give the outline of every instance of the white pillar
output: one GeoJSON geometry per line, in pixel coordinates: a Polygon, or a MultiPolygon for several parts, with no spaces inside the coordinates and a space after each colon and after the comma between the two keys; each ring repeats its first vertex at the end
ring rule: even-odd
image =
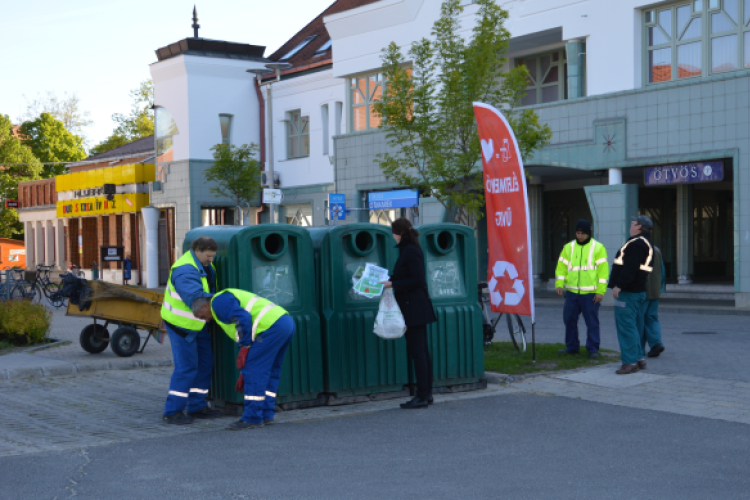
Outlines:
{"type": "Polygon", "coordinates": [[[160,209],[150,206],[142,207],[141,211],[144,222],[146,235],[145,248],[146,248],[145,255],[146,288],[159,288],[159,282],[158,245],[158,225],[160,213],[160,209]]]}
{"type": "Polygon", "coordinates": [[[44,264],[46,259],[45,254],[45,238],[43,234],[45,228],[42,222],[38,221],[34,223],[35,249],[35,268],[37,264],[44,264]]]}
{"type": "Polygon", "coordinates": [[[43,222],[44,230],[46,234],[45,239],[45,244],[46,248],[45,255],[45,264],[48,265],[55,263],[56,256],[55,247],[55,235],[53,229],[53,221],[48,220],[43,222]]]}
{"type": "Polygon", "coordinates": [[[63,270],[67,270],[67,263],[65,243],[65,227],[64,220],[60,219],[56,219],[53,223],[56,227],[55,242],[57,259],[58,269],[63,270]]]}
{"type": "Polygon", "coordinates": [[[32,268],[33,261],[34,257],[34,239],[31,231],[33,226],[31,222],[24,222],[24,239],[26,255],[26,264],[27,268],[32,268]]]}
{"type": "Polygon", "coordinates": [[[622,184],[622,170],[618,168],[608,168],[609,176],[609,185],[617,185],[622,184]]]}

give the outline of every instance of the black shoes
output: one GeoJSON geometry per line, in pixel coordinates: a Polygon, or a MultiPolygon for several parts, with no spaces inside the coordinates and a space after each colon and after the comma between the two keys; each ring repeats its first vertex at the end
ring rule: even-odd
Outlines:
{"type": "Polygon", "coordinates": [[[275,423],[274,419],[264,419],[263,421],[263,425],[265,426],[272,425],[275,423]]]}
{"type": "Polygon", "coordinates": [[[190,416],[180,413],[171,415],[163,415],[163,419],[167,424],[182,425],[193,424],[194,418],[190,416]]]}
{"type": "Polygon", "coordinates": [[[215,409],[211,409],[207,406],[196,412],[188,413],[188,416],[199,419],[212,419],[217,418],[222,416],[221,411],[215,409]]]}
{"type": "Polygon", "coordinates": [[[599,353],[597,352],[592,352],[594,353],[589,353],[589,358],[593,360],[599,359],[599,353]]]}
{"type": "Polygon", "coordinates": [[[265,425],[262,423],[252,423],[246,422],[241,419],[228,425],[228,430],[241,430],[248,429],[261,428],[265,425]]]}
{"type": "Polygon", "coordinates": [[[418,397],[414,397],[413,399],[406,403],[401,404],[400,407],[403,409],[412,409],[427,408],[429,404],[429,400],[423,400],[418,397]]]}
{"type": "Polygon", "coordinates": [[[665,348],[663,344],[658,344],[654,346],[653,346],[646,356],[651,357],[658,357],[661,353],[665,351],[665,348]]]}

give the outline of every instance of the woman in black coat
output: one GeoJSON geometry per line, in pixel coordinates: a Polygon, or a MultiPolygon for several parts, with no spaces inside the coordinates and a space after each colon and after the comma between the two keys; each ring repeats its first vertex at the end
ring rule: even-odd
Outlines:
{"type": "Polygon", "coordinates": [[[389,282],[383,282],[386,288],[393,287],[395,298],[403,315],[407,329],[405,333],[408,353],[413,361],[417,383],[417,392],[415,397],[410,401],[401,405],[403,409],[425,408],[432,403],[432,362],[428,347],[426,325],[436,321],[426,282],[424,255],[418,241],[419,234],[407,218],[399,218],[392,225],[392,232],[400,253],[389,282]]]}

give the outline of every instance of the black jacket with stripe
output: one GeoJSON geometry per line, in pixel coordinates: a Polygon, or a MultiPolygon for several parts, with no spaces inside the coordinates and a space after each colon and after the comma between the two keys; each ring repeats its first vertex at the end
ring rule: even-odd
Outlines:
{"type": "Polygon", "coordinates": [[[652,263],[654,255],[653,246],[648,236],[643,233],[629,238],[616,254],[610,276],[608,288],[618,287],[623,291],[635,293],[646,292],[648,275],[653,270],[652,263]]]}

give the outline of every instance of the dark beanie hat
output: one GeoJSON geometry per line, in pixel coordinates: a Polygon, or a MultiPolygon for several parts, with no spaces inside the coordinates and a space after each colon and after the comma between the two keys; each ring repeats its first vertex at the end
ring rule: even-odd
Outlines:
{"type": "Polygon", "coordinates": [[[590,236],[592,235],[591,226],[591,222],[587,220],[583,219],[580,219],[576,224],[576,232],[580,231],[590,236]]]}

